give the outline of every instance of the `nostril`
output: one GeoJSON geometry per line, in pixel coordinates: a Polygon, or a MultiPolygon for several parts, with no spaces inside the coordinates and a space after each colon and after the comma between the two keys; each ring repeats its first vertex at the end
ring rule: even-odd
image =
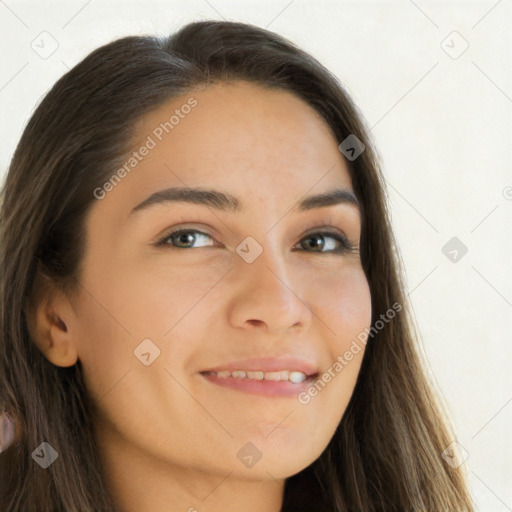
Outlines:
{"type": "Polygon", "coordinates": [[[264,322],[260,320],[255,319],[251,319],[246,321],[252,325],[256,325],[257,326],[263,324],[264,322]]]}

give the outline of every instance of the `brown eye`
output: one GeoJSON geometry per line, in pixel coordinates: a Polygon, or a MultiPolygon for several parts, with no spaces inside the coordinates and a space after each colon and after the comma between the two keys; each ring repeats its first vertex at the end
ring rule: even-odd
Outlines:
{"type": "Polygon", "coordinates": [[[326,231],[313,233],[302,239],[300,246],[305,247],[308,252],[331,253],[341,253],[348,252],[354,249],[351,243],[343,236],[338,233],[333,233],[326,231]],[[334,242],[328,240],[334,240],[334,242]]]}
{"type": "MultiPolygon", "coordinates": [[[[183,249],[195,248],[190,246],[195,243],[202,238],[207,238],[211,239],[211,237],[205,233],[194,229],[179,229],[181,230],[176,230],[168,234],[157,243],[157,247],[158,246],[170,245],[172,248],[183,249]]],[[[209,244],[210,246],[214,244],[209,244]]]]}

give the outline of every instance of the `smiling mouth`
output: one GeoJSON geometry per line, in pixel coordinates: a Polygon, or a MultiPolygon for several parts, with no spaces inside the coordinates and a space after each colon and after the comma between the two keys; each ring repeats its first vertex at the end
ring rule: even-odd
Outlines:
{"type": "Polygon", "coordinates": [[[223,388],[245,393],[269,397],[296,397],[301,392],[305,391],[319,375],[318,373],[307,375],[303,372],[295,370],[289,370],[271,371],[265,372],[257,370],[222,370],[218,371],[210,371],[200,372],[200,375],[210,383],[223,388]]]}
{"type": "Polygon", "coordinates": [[[239,370],[230,371],[228,370],[202,372],[203,375],[209,375],[214,376],[220,379],[227,379],[231,377],[236,379],[245,380],[268,381],[277,382],[282,381],[286,381],[297,384],[309,379],[315,376],[309,376],[300,371],[292,370],[271,371],[267,372],[261,371],[239,370]]]}

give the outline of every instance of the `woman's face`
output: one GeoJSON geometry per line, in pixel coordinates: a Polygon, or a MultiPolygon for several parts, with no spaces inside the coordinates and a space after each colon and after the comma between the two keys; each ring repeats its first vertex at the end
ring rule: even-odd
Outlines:
{"type": "Polygon", "coordinates": [[[290,93],[243,82],[216,85],[176,98],[144,117],[137,127],[136,156],[110,185],[104,186],[86,220],[87,244],[80,291],[71,328],[87,386],[99,413],[94,422],[99,441],[112,461],[120,453],[148,457],[173,466],[253,479],[285,478],[298,472],[317,459],[332,437],[353,392],[364,351],[360,349],[342,370],[334,373],[331,367],[371,322],[370,292],[358,252],[361,222],[358,206],[349,201],[321,205],[307,198],[339,189],[352,192],[350,177],[336,140],[321,117],[307,104],[290,93]],[[291,378],[299,381],[305,374],[320,377],[331,368],[333,378],[308,400],[303,400],[313,377],[303,382],[275,381],[276,371],[293,372],[291,378]],[[178,200],[175,188],[209,190],[209,195],[190,194],[178,200]],[[135,208],[158,191],[149,204],[135,208]],[[354,249],[347,248],[339,237],[345,237],[354,249]],[[213,194],[227,195],[227,202],[213,194]],[[170,236],[178,228],[184,233],[170,236]]]}

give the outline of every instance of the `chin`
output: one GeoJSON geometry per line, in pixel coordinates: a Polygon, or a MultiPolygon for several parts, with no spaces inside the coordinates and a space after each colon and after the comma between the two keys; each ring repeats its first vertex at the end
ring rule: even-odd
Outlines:
{"type": "Polygon", "coordinates": [[[256,442],[252,443],[247,443],[237,452],[237,456],[242,462],[240,469],[246,464],[248,469],[242,472],[245,475],[249,475],[263,479],[268,479],[270,474],[273,479],[283,479],[288,478],[300,472],[309,466],[319,458],[329,441],[329,439],[321,446],[311,446],[311,439],[305,440],[299,444],[288,442],[270,443],[268,438],[265,443],[258,446],[256,442]]]}

